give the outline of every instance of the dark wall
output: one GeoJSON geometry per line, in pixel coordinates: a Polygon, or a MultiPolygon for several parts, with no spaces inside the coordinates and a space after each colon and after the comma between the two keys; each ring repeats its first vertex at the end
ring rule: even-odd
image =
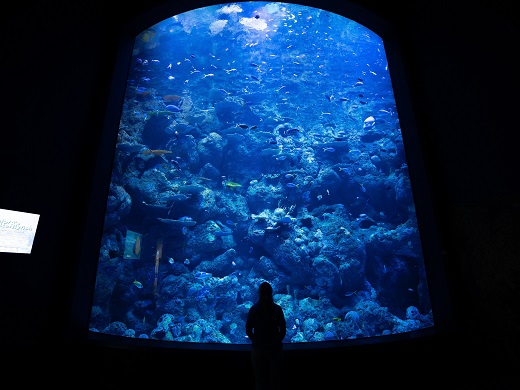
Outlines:
{"type": "MultiPolygon", "coordinates": [[[[461,360],[480,366],[500,365],[504,370],[518,362],[519,309],[513,298],[519,294],[520,245],[518,240],[520,211],[519,170],[519,125],[516,116],[520,108],[517,51],[520,26],[512,9],[502,1],[400,2],[356,1],[389,21],[397,31],[403,57],[444,251],[447,284],[457,311],[457,328],[442,338],[387,346],[307,353],[287,353],[287,374],[295,388],[305,388],[310,378],[317,378],[324,384],[334,384],[333,377],[362,369],[418,370],[424,361],[436,370],[457,366],[461,360]],[[434,352],[444,357],[432,362],[425,357],[434,352]],[[405,358],[395,359],[398,353],[408,354],[405,358]]],[[[0,208],[41,214],[32,255],[0,254],[2,303],[0,307],[0,343],[9,354],[22,353],[21,364],[29,357],[46,359],[49,349],[61,356],[56,365],[88,356],[92,364],[75,366],[80,377],[90,368],[100,376],[87,376],[103,388],[130,382],[137,371],[147,377],[151,369],[193,374],[194,387],[214,381],[229,384],[228,388],[247,388],[250,373],[247,355],[209,354],[203,364],[200,356],[192,353],[123,351],[83,344],[66,338],[71,295],[76,283],[76,269],[89,194],[115,57],[118,30],[125,19],[160,1],[132,6],[117,0],[110,8],[102,1],[76,2],[59,1],[13,4],[12,11],[2,13],[2,53],[1,154],[0,208]]]]}

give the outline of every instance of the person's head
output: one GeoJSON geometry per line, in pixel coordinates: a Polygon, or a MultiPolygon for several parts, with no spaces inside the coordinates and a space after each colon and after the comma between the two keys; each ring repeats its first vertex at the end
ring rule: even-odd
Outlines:
{"type": "Polygon", "coordinates": [[[272,302],[273,300],[273,290],[271,284],[265,281],[260,284],[258,290],[260,302],[272,302]]]}

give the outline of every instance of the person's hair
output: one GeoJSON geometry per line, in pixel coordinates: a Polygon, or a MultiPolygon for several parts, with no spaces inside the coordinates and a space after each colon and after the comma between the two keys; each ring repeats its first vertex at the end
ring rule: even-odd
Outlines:
{"type": "Polygon", "coordinates": [[[260,284],[258,289],[259,297],[259,302],[263,305],[269,305],[273,303],[273,291],[272,286],[267,282],[265,281],[260,284]]]}

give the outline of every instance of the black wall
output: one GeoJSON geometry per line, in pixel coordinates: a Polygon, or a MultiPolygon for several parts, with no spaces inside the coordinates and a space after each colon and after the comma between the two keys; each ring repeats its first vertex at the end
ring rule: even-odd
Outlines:
{"type": "MultiPolygon", "coordinates": [[[[383,346],[375,345],[338,350],[286,353],[286,388],[308,389],[313,380],[324,386],[354,385],[354,377],[368,385],[398,384],[406,388],[415,388],[406,376],[416,372],[426,378],[413,385],[431,384],[430,373],[442,384],[448,372],[459,373],[460,382],[476,376],[474,388],[505,388],[516,381],[512,369],[518,366],[519,306],[515,299],[519,295],[520,244],[519,115],[520,110],[518,60],[519,21],[506,1],[467,1],[435,2],[427,1],[385,2],[356,0],[358,4],[379,14],[396,28],[401,48],[443,246],[447,283],[457,315],[455,329],[442,336],[383,346]]],[[[236,353],[124,350],[90,344],[67,337],[71,299],[77,280],[76,269],[85,220],[85,215],[112,74],[119,28],[130,17],[161,1],[157,0],[131,6],[129,2],[70,2],[59,0],[44,2],[19,2],[1,14],[1,153],[0,208],[41,214],[32,255],[0,254],[1,293],[0,314],[0,344],[3,353],[20,371],[34,366],[44,373],[39,378],[24,373],[16,378],[41,383],[66,383],[65,372],[74,373],[74,381],[103,388],[119,388],[135,386],[137,378],[150,386],[166,380],[173,385],[183,377],[193,389],[217,385],[240,389],[251,389],[248,353],[236,353]]]]}

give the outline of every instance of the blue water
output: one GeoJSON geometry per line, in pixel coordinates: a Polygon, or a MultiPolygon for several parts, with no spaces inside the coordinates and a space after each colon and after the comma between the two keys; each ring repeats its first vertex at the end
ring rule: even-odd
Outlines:
{"type": "Polygon", "coordinates": [[[403,140],[382,38],[355,22],[322,10],[291,4],[252,2],[204,8],[168,18],[140,34],[136,39],[121,118],[99,259],[90,325],[92,331],[131,337],[187,342],[239,344],[250,343],[244,334],[247,309],[256,301],[257,286],[266,279],[274,286],[275,301],[283,307],[287,321],[286,344],[372,337],[432,327],[433,322],[420,239],[403,140]]]}

